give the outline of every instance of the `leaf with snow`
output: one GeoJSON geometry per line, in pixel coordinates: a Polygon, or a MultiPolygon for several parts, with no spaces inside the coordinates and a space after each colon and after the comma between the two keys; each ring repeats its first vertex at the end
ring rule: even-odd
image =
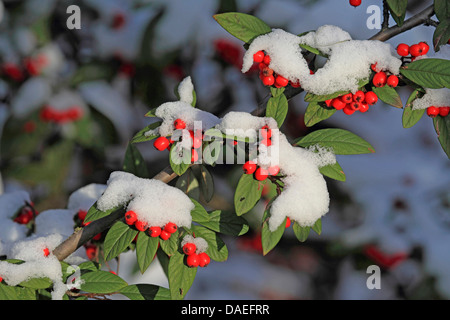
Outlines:
{"type": "Polygon", "coordinates": [[[323,175],[338,181],[345,181],[346,179],[345,173],[343,171],[342,167],[336,162],[335,164],[324,166],[320,168],[319,169],[320,173],[323,175]]]}
{"type": "Polygon", "coordinates": [[[295,144],[304,148],[316,145],[316,144],[324,147],[331,148],[335,154],[349,155],[350,154],[357,154],[374,153],[375,151],[373,147],[365,140],[347,130],[341,129],[324,129],[315,131],[297,140],[295,144]]]}

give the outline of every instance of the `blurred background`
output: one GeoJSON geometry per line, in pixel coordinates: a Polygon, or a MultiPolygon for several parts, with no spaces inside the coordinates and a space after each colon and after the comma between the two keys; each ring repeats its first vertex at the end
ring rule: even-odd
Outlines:
{"type": "MultiPolygon", "coordinates": [[[[381,6],[382,0],[363,0],[361,6],[354,8],[345,0],[69,0],[4,0],[0,27],[0,167],[2,193],[24,188],[29,192],[38,211],[66,207],[69,194],[90,183],[105,184],[112,171],[121,170],[126,147],[133,135],[155,119],[143,117],[147,111],[175,98],[174,89],[185,76],[191,76],[197,95],[197,107],[221,116],[230,111],[251,111],[265,106],[269,91],[261,85],[257,73],[241,74],[240,69],[244,52],[243,43],[228,34],[212,17],[216,13],[237,11],[257,16],[271,26],[297,34],[328,24],[336,25],[349,32],[354,39],[368,39],[379,31],[367,29],[366,22],[370,15],[366,11],[369,5],[381,6]],[[75,12],[66,10],[73,3],[80,8],[81,29],[69,29],[65,22],[75,12]]],[[[330,212],[322,219],[323,227],[320,237],[312,232],[305,243],[300,243],[288,228],[277,247],[266,256],[262,256],[258,233],[269,190],[257,206],[245,216],[251,225],[251,232],[237,239],[224,237],[230,255],[226,262],[213,262],[206,268],[200,268],[186,299],[450,299],[450,175],[448,158],[439,146],[431,119],[425,116],[411,129],[402,129],[402,111],[379,103],[368,112],[347,116],[341,112],[311,128],[304,126],[303,115],[307,106],[301,94],[290,100],[288,118],[281,130],[292,139],[302,136],[313,130],[329,127],[345,128],[361,136],[375,147],[376,154],[337,157],[346,175],[346,182],[339,182],[327,179],[331,200],[330,212]],[[381,270],[381,289],[369,290],[366,285],[368,265],[378,265],[381,270]]],[[[232,210],[234,189],[242,170],[238,166],[217,166],[210,170],[214,177],[216,195],[208,205],[212,209],[232,210]]],[[[150,283],[167,286],[167,280],[156,260],[142,276],[137,269],[133,252],[121,255],[119,275],[130,283],[150,283]]],[[[168,165],[168,154],[156,151],[149,142],[136,144],[147,162],[150,177],[168,165]]],[[[402,42],[412,45],[422,40],[432,44],[433,27],[421,26],[388,40],[394,47],[402,42]]],[[[433,1],[409,0],[406,19],[430,5],[433,1]]],[[[400,87],[399,92],[404,103],[412,91],[400,87]]]]}

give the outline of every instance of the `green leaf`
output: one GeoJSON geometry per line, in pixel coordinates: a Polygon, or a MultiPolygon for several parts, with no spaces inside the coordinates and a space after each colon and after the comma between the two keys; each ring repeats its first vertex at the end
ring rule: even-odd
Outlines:
{"type": "Polygon", "coordinates": [[[263,215],[262,221],[261,236],[261,240],[263,255],[265,255],[268,253],[279,243],[286,228],[286,218],[284,221],[274,232],[270,231],[269,227],[268,222],[270,218],[270,211],[271,205],[275,198],[267,205],[263,215]]]}
{"type": "Polygon", "coordinates": [[[298,140],[295,144],[304,148],[316,145],[317,144],[323,147],[332,148],[334,153],[346,155],[353,154],[357,154],[374,153],[375,151],[373,147],[365,140],[347,130],[341,129],[323,129],[314,131],[298,140]]]}
{"type": "Polygon", "coordinates": [[[33,278],[26,281],[20,283],[19,285],[23,287],[35,289],[45,289],[50,287],[53,283],[50,279],[45,277],[46,278],[33,278]]]}
{"type": "Polygon", "coordinates": [[[327,107],[317,102],[311,102],[308,106],[304,115],[304,120],[306,127],[310,127],[330,117],[337,111],[336,109],[327,107]]]}
{"type": "Polygon", "coordinates": [[[121,289],[119,292],[123,295],[127,297],[132,300],[170,300],[171,298],[169,289],[162,287],[154,285],[148,284],[136,284],[134,285],[129,285],[121,289]]]}
{"type": "Polygon", "coordinates": [[[191,151],[180,147],[179,143],[178,142],[173,144],[170,150],[169,159],[170,165],[172,169],[176,174],[180,176],[184,174],[186,171],[191,165],[191,158],[192,156],[191,151]]]}
{"type": "Polygon", "coordinates": [[[192,198],[199,199],[200,195],[200,193],[199,182],[194,174],[192,168],[194,167],[191,167],[182,175],[177,179],[176,183],[176,187],[182,191],[187,195],[192,198]]]}
{"type": "Polygon", "coordinates": [[[97,207],[97,202],[95,202],[89,209],[84,220],[84,222],[90,222],[104,217],[109,215],[114,212],[121,209],[121,207],[115,207],[111,209],[104,211],[99,210],[97,207]]]}
{"type": "Polygon", "coordinates": [[[293,231],[297,239],[301,242],[305,242],[307,239],[309,235],[311,227],[304,227],[300,226],[297,222],[294,221],[293,226],[293,231]]]}
{"type": "Polygon", "coordinates": [[[197,268],[191,268],[186,265],[184,261],[185,255],[177,251],[171,256],[169,261],[168,270],[168,274],[169,288],[172,300],[179,300],[184,298],[191,286],[196,276],[197,268]]]}
{"type": "Polygon", "coordinates": [[[434,0],[434,11],[439,21],[442,22],[446,21],[450,19],[450,4],[448,0],[434,0]]]}
{"type": "Polygon", "coordinates": [[[228,256],[228,250],[225,244],[218,234],[214,231],[202,226],[197,225],[193,225],[192,230],[196,237],[200,237],[204,239],[208,244],[208,248],[206,252],[212,260],[221,262],[227,260],[228,256]]]}
{"type": "Polygon", "coordinates": [[[285,87],[278,88],[274,87],[270,87],[270,90],[272,97],[277,97],[284,93],[285,89],[285,87]]]}
{"type": "Polygon", "coordinates": [[[402,67],[400,71],[404,76],[413,82],[425,88],[437,89],[447,87],[445,88],[450,88],[450,60],[438,59],[431,58],[433,59],[423,59],[415,61],[406,66],[402,67]]]}
{"type": "Polygon", "coordinates": [[[448,116],[444,117],[440,116],[438,116],[433,119],[433,123],[437,134],[438,135],[438,139],[444,151],[447,155],[448,158],[450,158],[450,117],[448,116]]]}
{"type": "Polygon", "coordinates": [[[393,106],[397,108],[403,108],[403,104],[399,95],[395,89],[389,86],[386,85],[382,87],[372,87],[372,91],[377,95],[380,100],[389,105],[393,106]]]}
{"type": "Polygon", "coordinates": [[[391,15],[396,22],[398,26],[402,26],[405,18],[407,6],[407,0],[386,0],[387,4],[388,4],[391,15]]]}
{"type": "Polygon", "coordinates": [[[177,250],[178,248],[179,232],[178,230],[172,234],[168,240],[163,240],[159,241],[161,249],[169,256],[172,256],[177,250]]]}
{"type": "Polygon", "coordinates": [[[6,285],[1,283],[0,284],[0,300],[36,300],[36,292],[34,289],[30,288],[25,288],[14,286],[16,287],[6,285]]]}
{"type": "Polygon", "coordinates": [[[239,180],[235,193],[234,198],[234,202],[236,214],[239,216],[249,211],[254,207],[261,197],[262,190],[264,185],[252,177],[254,175],[247,174],[243,174],[239,180]]]}
{"type": "Polygon", "coordinates": [[[227,211],[214,210],[210,213],[206,213],[206,215],[198,215],[192,220],[214,231],[222,233],[227,235],[238,236],[245,234],[249,229],[247,222],[244,218],[238,216],[234,213],[227,211]]]}
{"type": "Polygon", "coordinates": [[[267,24],[260,19],[254,16],[247,14],[235,12],[229,12],[213,15],[214,19],[228,32],[237,38],[245,42],[245,43],[249,43],[255,38],[261,35],[266,34],[271,32],[273,30],[267,24]]]}
{"type": "Polygon", "coordinates": [[[323,175],[338,181],[344,181],[346,180],[346,176],[338,162],[334,163],[336,164],[329,165],[319,168],[320,173],[323,175]]]}
{"type": "Polygon", "coordinates": [[[313,231],[314,231],[319,235],[321,234],[322,230],[322,222],[320,218],[319,218],[312,227],[311,227],[313,231]]]}
{"type": "Polygon", "coordinates": [[[117,221],[110,229],[107,234],[104,241],[104,246],[105,260],[110,260],[116,257],[121,253],[127,249],[137,235],[138,231],[130,227],[126,224],[121,221],[117,221]]]}
{"type": "Polygon", "coordinates": [[[444,45],[448,45],[447,44],[450,38],[450,20],[442,20],[436,28],[433,35],[433,43],[434,49],[436,52],[440,50],[440,46],[444,45]]]}
{"type": "Polygon", "coordinates": [[[409,97],[404,108],[402,118],[402,122],[403,128],[410,128],[414,126],[422,117],[426,110],[427,109],[424,109],[412,110],[412,104],[415,99],[420,97],[422,95],[421,89],[415,89],[409,97]]]}
{"type": "Polygon", "coordinates": [[[149,177],[148,170],[145,161],[138,148],[131,143],[129,143],[125,153],[123,168],[124,171],[131,173],[138,177],[145,178],[149,177]]]}
{"type": "Polygon", "coordinates": [[[206,166],[202,165],[197,165],[192,167],[193,172],[199,183],[201,193],[206,202],[210,202],[214,195],[214,181],[212,176],[206,166]]]}
{"type": "Polygon", "coordinates": [[[148,125],[137,133],[135,135],[131,140],[131,143],[136,143],[149,141],[159,137],[159,134],[146,134],[148,131],[153,130],[160,126],[162,122],[158,121],[148,125]]]}
{"type": "Polygon", "coordinates": [[[105,294],[117,292],[119,291],[128,285],[127,282],[118,276],[110,272],[106,271],[95,271],[86,273],[81,277],[83,281],[80,288],[83,292],[84,291],[91,293],[105,294]]]}
{"type": "Polygon", "coordinates": [[[114,68],[112,68],[110,64],[97,61],[92,63],[84,64],[78,68],[73,76],[70,81],[70,85],[77,86],[84,82],[99,80],[110,80],[114,76],[115,72],[114,68]]]}
{"type": "Polygon", "coordinates": [[[267,103],[266,112],[265,116],[267,117],[271,117],[276,120],[277,123],[279,128],[281,127],[286,117],[288,110],[288,102],[286,97],[284,94],[280,94],[279,96],[273,97],[270,98],[267,103]]]}
{"type": "Polygon", "coordinates": [[[150,237],[144,232],[139,232],[139,234],[136,243],[136,254],[137,260],[141,273],[144,273],[154,259],[159,243],[159,238],[155,237],[150,237]]]}

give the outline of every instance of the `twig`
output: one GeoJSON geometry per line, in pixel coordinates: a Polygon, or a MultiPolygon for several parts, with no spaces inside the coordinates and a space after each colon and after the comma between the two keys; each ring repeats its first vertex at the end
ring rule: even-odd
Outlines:
{"type": "Polygon", "coordinates": [[[389,9],[386,0],[383,0],[383,14],[382,31],[383,31],[389,28],[389,9]]]}
{"type": "Polygon", "coordinates": [[[374,40],[385,41],[397,35],[413,28],[422,24],[425,24],[429,18],[431,18],[434,14],[434,7],[435,6],[431,5],[424,10],[405,21],[401,27],[397,26],[398,25],[386,29],[381,31],[368,40],[374,40]]]}

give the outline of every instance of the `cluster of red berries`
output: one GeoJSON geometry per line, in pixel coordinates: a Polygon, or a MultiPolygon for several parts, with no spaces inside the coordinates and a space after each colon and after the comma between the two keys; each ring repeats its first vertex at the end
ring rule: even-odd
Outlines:
{"type": "Polygon", "coordinates": [[[363,92],[362,90],[358,90],[355,94],[349,93],[336,98],[325,101],[325,104],[329,107],[335,108],[337,110],[343,110],[344,114],[350,115],[357,111],[364,112],[368,111],[370,105],[373,105],[377,103],[378,99],[377,95],[372,91],[363,92]]]}
{"type": "Polygon", "coordinates": [[[443,117],[446,117],[450,112],[450,106],[437,107],[435,106],[431,106],[427,108],[427,115],[432,118],[434,118],[439,115],[443,117]]]}
{"type": "Polygon", "coordinates": [[[42,109],[40,113],[40,119],[44,122],[65,123],[78,120],[82,117],[83,114],[82,109],[78,106],[74,106],[69,108],[65,110],[57,110],[46,104],[42,109]]]}
{"type": "Polygon", "coordinates": [[[196,253],[197,249],[196,245],[191,242],[187,242],[189,243],[184,244],[182,249],[183,251],[186,255],[187,256],[186,260],[186,264],[190,267],[206,267],[210,262],[210,258],[208,254],[206,252],[196,253]]]}
{"type": "Polygon", "coordinates": [[[27,74],[30,76],[35,76],[39,75],[42,71],[42,69],[46,66],[48,62],[46,56],[41,54],[34,57],[28,57],[23,60],[23,67],[15,63],[10,62],[4,63],[0,70],[7,76],[14,81],[19,82],[24,80],[27,74]]]}
{"type": "Polygon", "coordinates": [[[289,83],[293,87],[300,87],[300,83],[293,83],[281,75],[275,73],[273,69],[269,68],[268,64],[269,65],[271,61],[270,55],[267,54],[263,51],[257,51],[253,56],[253,62],[258,63],[259,71],[259,77],[262,82],[265,86],[274,86],[277,88],[286,87],[289,83]]]}
{"type": "Polygon", "coordinates": [[[377,63],[371,65],[371,68],[375,73],[373,77],[372,82],[375,87],[383,87],[387,85],[393,88],[397,87],[399,83],[399,79],[397,75],[391,74],[383,70],[379,70],[377,67],[377,63]]]}
{"type": "Polygon", "coordinates": [[[353,7],[358,7],[360,4],[361,6],[362,0],[349,0],[350,5],[355,6],[353,7]]]}
{"type": "MultiPolygon", "coordinates": [[[[191,164],[197,161],[199,157],[198,151],[197,150],[202,147],[204,135],[200,130],[195,134],[193,130],[189,130],[191,141],[192,139],[191,158],[191,164]]],[[[162,136],[154,141],[153,145],[157,150],[162,151],[168,149],[169,151],[175,141],[166,137],[162,136]]],[[[173,124],[175,130],[186,130],[186,123],[181,119],[176,119],[173,124]]]]}
{"type": "Polygon", "coordinates": [[[416,57],[424,55],[428,52],[430,47],[429,46],[426,42],[420,42],[410,46],[404,43],[400,43],[397,47],[397,52],[400,56],[405,57],[411,56],[411,60],[413,61],[416,57]]]}
{"type": "Polygon", "coordinates": [[[39,213],[35,210],[34,209],[32,204],[28,204],[23,207],[13,221],[17,223],[26,225],[27,224],[35,218],[38,214],[39,213]]]}
{"type": "Polygon", "coordinates": [[[163,240],[168,240],[172,234],[176,232],[178,228],[175,223],[169,222],[162,228],[158,226],[148,226],[147,222],[140,220],[135,212],[130,210],[125,213],[125,221],[128,225],[133,226],[139,231],[143,232],[147,231],[148,235],[152,237],[159,237],[163,240]]]}

